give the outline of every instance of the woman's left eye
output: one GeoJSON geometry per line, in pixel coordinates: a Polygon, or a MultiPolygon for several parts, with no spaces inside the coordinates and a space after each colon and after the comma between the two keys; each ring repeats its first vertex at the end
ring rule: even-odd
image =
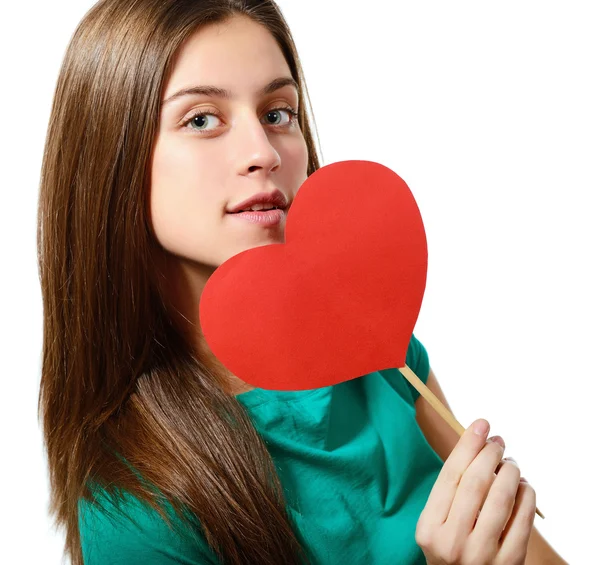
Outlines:
{"type": "MultiPolygon", "coordinates": [[[[193,115],[188,119],[183,122],[182,126],[186,129],[191,129],[198,132],[211,131],[204,126],[208,123],[207,117],[211,116],[219,119],[219,114],[213,112],[205,111],[203,112],[199,112],[193,115]],[[189,124],[199,126],[202,130],[195,127],[188,127],[189,124]]],[[[283,124],[277,123],[272,123],[268,124],[276,128],[287,128],[292,126],[298,119],[298,113],[289,107],[283,107],[281,108],[275,108],[268,111],[265,115],[268,116],[274,116],[276,118],[278,112],[287,112],[291,115],[289,121],[283,124]]]]}

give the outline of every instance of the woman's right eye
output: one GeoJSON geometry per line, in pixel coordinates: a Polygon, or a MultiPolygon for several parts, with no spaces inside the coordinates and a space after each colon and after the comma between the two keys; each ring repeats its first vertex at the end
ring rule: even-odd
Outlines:
{"type": "Polygon", "coordinates": [[[218,119],[218,115],[214,113],[205,111],[203,112],[199,112],[195,114],[184,122],[183,126],[188,129],[192,129],[198,131],[206,131],[205,125],[209,122],[208,117],[210,116],[218,119]],[[202,130],[194,127],[188,128],[188,125],[193,123],[196,125],[201,126],[198,122],[202,122],[202,130]]]}

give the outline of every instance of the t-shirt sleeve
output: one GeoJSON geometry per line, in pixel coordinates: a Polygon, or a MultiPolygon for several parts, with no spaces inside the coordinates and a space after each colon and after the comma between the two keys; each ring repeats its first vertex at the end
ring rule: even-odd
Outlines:
{"type": "MultiPolygon", "coordinates": [[[[426,349],[420,341],[413,334],[410,340],[406,357],[406,364],[419,378],[422,382],[426,384],[430,369],[429,358],[426,349]]],[[[417,400],[420,394],[416,388],[406,381],[413,399],[413,403],[417,400]]]]}
{"type": "MultiPolygon", "coordinates": [[[[218,561],[214,553],[210,551],[202,536],[189,534],[183,533],[184,528],[172,530],[167,523],[157,511],[129,494],[125,494],[119,505],[119,512],[103,497],[97,497],[95,503],[83,499],[79,500],[79,527],[84,565],[217,565],[218,561]]],[[[173,510],[167,514],[171,519],[178,520],[173,510]]]]}

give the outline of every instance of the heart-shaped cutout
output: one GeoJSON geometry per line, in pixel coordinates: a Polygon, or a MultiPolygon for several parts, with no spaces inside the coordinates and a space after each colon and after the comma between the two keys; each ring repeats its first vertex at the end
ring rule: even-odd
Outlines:
{"type": "Polygon", "coordinates": [[[408,186],[394,171],[376,162],[351,159],[326,165],[311,174],[301,186],[288,212],[285,230],[285,243],[277,243],[246,250],[230,258],[217,268],[205,285],[199,305],[200,322],[206,342],[223,365],[240,379],[256,387],[277,390],[304,390],[332,385],[379,370],[404,366],[409,342],[421,307],[427,276],[427,243],[420,211],[408,186]]]}

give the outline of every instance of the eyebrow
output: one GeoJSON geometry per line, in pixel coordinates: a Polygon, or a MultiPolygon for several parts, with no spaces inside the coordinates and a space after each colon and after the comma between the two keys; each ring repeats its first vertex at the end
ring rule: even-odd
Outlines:
{"type": "MultiPolygon", "coordinates": [[[[229,99],[233,96],[231,91],[210,85],[203,86],[195,86],[182,89],[178,91],[161,103],[161,107],[181,97],[189,95],[206,95],[225,99],[229,99]]],[[[299,93],[299,87],[296,81],[291,77],[280,77],[273,80],[264,87],[257,93],[260,95],[267,95],[291,84],[299,93]]]]}

